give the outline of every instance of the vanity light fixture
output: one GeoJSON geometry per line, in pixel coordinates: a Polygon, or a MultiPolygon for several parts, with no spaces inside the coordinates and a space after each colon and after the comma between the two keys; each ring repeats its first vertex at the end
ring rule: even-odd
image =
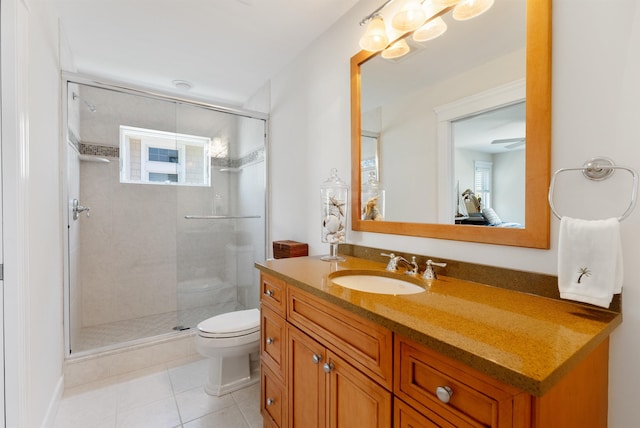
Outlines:
{"type": "MultiPolygon", "coordinates": [[[[443,34],[448,27],[439,15],[452,11],[453,18],[460,21],[471,19],[487,11],[494,4],[494,0],[406,0],[392,19],[392,27],[402,33],[415,32],[413,37],[415,41],[421,42],[433,39],[443,34]]],[[[409,51],[409,46],[402,46],[401,55],[391,56],[398,52],[399,46],[392,49],[383,17],[380,12],[390,3],[395,0],[386,0],[383,4],[363,19],[359,25],[368,24],[366,31],[360,39],[359,44],[362,49],[371,52],[377,52],[382,50],[391,51],[386,54],[385,58],[396,58],[405,54],[409,51]]]]}
{"type": "Polygon", "coordinates": [[[434,6],[443,7],[448,7],[453,6],[460,2],[462,0],[431,0],[431,2],[434,6]]]}
{"type": "Polygon", "coordinates": [[[495,0],[461,0],[454,8],[452,14],[453,18],[459,21],[469,20],[478,16],[485,12],[493,6],[495,0]]]}
{"type": "Polygon", "coordinates": [[[366,32],[360,39],[359,44],[362,49],[373,52],[379,51],[387,47],[389,43],[384,21],[382,15],[376,14],[369,19],[369,23],[366,32]]]}
{"type": "Polygon", "coordinates": [[[395,14],[392,19],[392,24],[395,29],[404,32],[416,30],[418,28],[423,24],[427,17],[425,12],[422,7],[422,0],[407,0],[400,9],[400,11],[395,14]]]}
{"type": "Polygon", "coordinates": [[[393,59],[401,57],[409,53],[410,49],[408,44],[405,39],[400,39],[394,43],[382,52],[381,56],[386,59],[393,59]]]}
{"type": "Polygon", "coordinates": [[[416,30],[413,34],[413,39],[418,42],[423,42],[434,39],[438,37],[444,33],[447,29],[447,25],[441,17],[437,17],[429,21],[421,27],[416,30]]]}

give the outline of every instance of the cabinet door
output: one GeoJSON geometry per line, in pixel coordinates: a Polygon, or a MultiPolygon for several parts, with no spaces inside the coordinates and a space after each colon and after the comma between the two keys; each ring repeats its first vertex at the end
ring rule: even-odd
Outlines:
{"type": "Polygon", "coordinates": [[[380,428],[390,428],[392,419],[392,397],[391,393],[356,369],[331,351],[327,351],[327,361],[323,365],[323,369],[329,373],[328,381],[329,419],[328,428],[348,428],[357,427],[380,428]]]}
{"type": "Polygon", "coordinates": [[[287,324],[288,350],[287,354],[288,366],[289,428],[305,428],[324,427],[326,423],[326,410],[325,406],[326,388],[325,373],[322,368],[326,356],[324,347],[294,327],[287,324]]]}

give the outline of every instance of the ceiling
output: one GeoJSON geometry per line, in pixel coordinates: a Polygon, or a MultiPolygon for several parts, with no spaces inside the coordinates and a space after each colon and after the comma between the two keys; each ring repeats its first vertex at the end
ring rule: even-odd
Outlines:
{"type": "Polygon", "coordinates": [[[233,106],[240,106],[282,68],[291,61],[353,6],[359,0],[69,0],[51,0],[60,18],[60,29],[71,50],[76,72],[179,93],[172,81],[185,80],[192,84],[191,95],[210,99],[233,106]]]}
{"type": "Polygon", "coordinates": [[[521,102],[498,108],[470,117],[452,122],[452,132],[455,148],[494,154],[524,149],[526,130],[526,102],[521,102]]]}

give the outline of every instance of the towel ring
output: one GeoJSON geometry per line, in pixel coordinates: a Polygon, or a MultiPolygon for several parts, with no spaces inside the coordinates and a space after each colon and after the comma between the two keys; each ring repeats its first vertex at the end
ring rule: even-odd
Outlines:
{"type": "Polygon", "coordinates": [[[638,173],[633,169],[629,167],[615,165],[611,159],[602,157],[595,158],[585,163],[582,167],[574,168],[561,168],[554,172],[551,178],[550,186],[548,196],[549,205],[553,214],[560,220],[561,216],[557,211],[553,201],[553,197],[556,177],[561,173],[568,171],[581,171],[586,178],[595,181],[601,181],[610,177],[618,169],[628,171],[632,176],[633,181],[631,193],[630,204],[622,215],[618,217],[618,221],[622,221],[628,217],[635,207],[637,199],[638,185],[638,173]]]}

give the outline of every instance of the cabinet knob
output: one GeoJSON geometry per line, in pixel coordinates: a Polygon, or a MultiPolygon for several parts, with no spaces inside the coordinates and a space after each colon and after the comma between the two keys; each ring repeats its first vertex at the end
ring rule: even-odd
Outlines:
{"type": "Polygon", "coordinates": [[[270,297],[273,297],[274,293],[273,290],[272,290],[266,289],[268,290],[265,290],[264,294],[270,297]]]}
{"type": "Polygon", "coordinates": [[[275,402],[275,400],[271,398],[267,398],[266,402],[267,406],[272,406],[275,402]]]}
{"type": "Polygon", "coordinates": [[[322,356],[318,354],[313,354],[312,359],[314,364],[317,364],[321,362],[322,358],[322,356]]]}
{"type": "Polygon", "coordinates": [[[274,339],[271,337],[267,337],[266,340],[266,344],[269,345],[273,344],[274,343],[274,339]]]}
{"type": "Polygon", "coordinates": [[[436,388],[436,394],[439,400],[443,402],[444,403],[448,403],[450,400],[453,394],[453,390],[448,386],[440,386],[436,388]]]}
{"type": "Polygon", "coordinates": [[[323,369],[325,373],[329,373],[333,370],[334,366],[334,364],[330,362],[326,362],[328,363],[324,363],[323,368],[323,369]]]}

